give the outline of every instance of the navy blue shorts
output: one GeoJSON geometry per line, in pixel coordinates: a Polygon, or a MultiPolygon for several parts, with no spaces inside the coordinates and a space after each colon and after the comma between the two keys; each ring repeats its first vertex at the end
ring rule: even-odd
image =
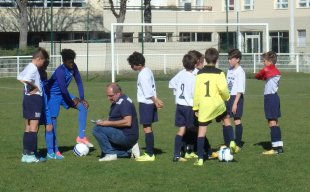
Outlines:
{"type": "Polygon", "coordinates": [[[23,102],[23,116],[25,119],[38,120],[40,119],[42,111],[43,101],[42,96],[38,95],[24,95],[23,102]]]}
{"type": "Polygon", "coordinates": [[[155,104],[151,104],[139,103],[139,110],[140,120],[140,124],[147,125],[149,125],[153,123],[153,122],[157,122],[158,120],[157,108],[156,108],[155,104]]]}
{"type": "Polygon", "coordinates": [[[195,126],[194,123],[194,111],[193,111],[191,106],[189,106],[177,105],[176,109],[175,118],[175,126],[180,127],[186,126],[184,127],[188,128],[191,128],[195,126]]]}
{"type": "Polygon", "coordinates": [[[265,115],[266,119],[271,120],[275,120],[281,117],[280,104],[280,99],[278,95],[276,94],[267,94],[269,95],[264,95],[264,107],[265,115]]]}
{"type": "Polygon", "coordinates": [[[234,101],[236,97],[236,95],[231,95],[230,99],[226,102],[227,115],[228,115],[233,118],[241,118],[243,114],[243,107],[244,99],[243,94],[242,94],[237,104],[237,109],[236,114],[233,114],[232,112],[232,108],[234,101]]]}

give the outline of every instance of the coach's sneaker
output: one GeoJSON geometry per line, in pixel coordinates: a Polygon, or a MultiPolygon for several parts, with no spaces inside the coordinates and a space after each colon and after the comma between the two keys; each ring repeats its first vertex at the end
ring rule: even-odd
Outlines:
{"type": "Polygon", "coordinates": [[[154,154],[151,156],[150,157],[147,153],[143,153],[145,154],[135,159],[137,161],[142,161],[140,162],[145,161],[155,161],[155,155],[154,154]]]}
{"type": "Polygon", "coordinates": [[[25,160],[26,163],[36,163],[41,161],[34,155],[26,155],[25,160]]]}
{"type": "Polygon", "coordinates": [[[182,157],[174,157],[173,160],[173,162],[187,162],[187,159],[186,159],[182,157]]]}
{"type": "Polygon", "coordinates": [[[189,153],[186,152],[184,156],[186,159],[197,158],[199,157],[193,152],[189,153]]]}
{"type": "Polygon", "coordinates": [[[236,145],[235,141],[230,141],[229,147],[232,153],[236,153],[236,149],[237,145],[236,145]]]}
{"type": "Polygon", "coordinates": [[[196,166],[203,166],[204,162],[203,159],[197,159],[195,163],[193,164],[196,166]]]}
{"type": "Polygon", "coordinates": [[[86,145],[91,148],[92,147],[93,147],[95,146],[91,143],[89,141],[87,137],[81,138],[79,136],[76,138],[76,142],[78,143],[82,143],[86,145]]]}
{"type": "Polygon", "coordinates": [[[21,162],[24,163],[26,162],[27,155],[26,154],[22,154],[21,162]]]}
{"type": "Polygon", "coordinates": [[[112,161],[117,160],[117,155],[115,154],[106,154],[105,157],[99,159],[100,162],[107,161],[112,161]]]}
{"type": "Polygon", "coordinates": [[[139,147],[138,142],[132,147],[131,152],[131,156],[132,158],[136,158],[140,157],[140,151],[139,147]]]}

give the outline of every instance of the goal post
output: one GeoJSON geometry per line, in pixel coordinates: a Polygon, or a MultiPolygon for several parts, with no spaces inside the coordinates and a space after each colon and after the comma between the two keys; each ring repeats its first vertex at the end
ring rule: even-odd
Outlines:
{"type": "Polygon", "coordinates": [[[268,23],[112,23],[110,31],[111,39],[111,70],[112,82],[115,82],[117,74],[121,74],[122,71],[127,71],[130,69],[127,63],[127,58],[132,52],[136,51],[143,52],[146,59],[146,66],[148,66],[153,70],[162,70],[163,74],[169,71],[178,70],[182,67],[181,63],[183,55],[189,51],[194,49],[203,53],[207,48],[212,47],[219,49],[221,53],[227,53],[227,50],[223,52],[223,47],[227,46],[238,48],[244,53],[261,53],[269,50],[269,28],[268,23]],[[146,41],[147,34],[145,33],[151,33],[152,40],[146,41]],[[144,30],[147,26],[151,27],[152,31],[148,32],[144,30]],[[226,41],[230,44],[225,43],[226,41]]]}

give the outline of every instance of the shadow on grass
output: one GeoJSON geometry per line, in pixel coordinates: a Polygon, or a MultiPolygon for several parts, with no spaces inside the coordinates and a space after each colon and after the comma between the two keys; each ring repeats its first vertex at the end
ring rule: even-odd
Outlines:
{"type": "MultiPolygon", "coordinates": [[[[68,151],[72,151],[74,148],[74,146],[62,146],[58,147],[60,152],[63,153],[68,151]]],[[[39,152],[40,156],[46,156],[47,152],[47,149],[46,148],[43,148],[39,149],[39,152]]],[[[89,148],[89,151],[90,153],[96,150],[95,148],[89,148]]]]}
{"type": "MultiPolygon", "coordinates": [[[[154,153],[155,155],[159,155],[165,153],[167,153],[162,150],[163,149],[155,148],[154,148],[154,153]]],[[[146,148],[145,147],[142,148],[145,152],[146,148]]]]}
{"type": "Polygon", "coordinates": [[[259,142],[252,145],[256,146],[260,146],[264,149],[266,150],[270,150],[272,147],[271,142],[269,141],[261,141],[263,142],[259,142]]]}

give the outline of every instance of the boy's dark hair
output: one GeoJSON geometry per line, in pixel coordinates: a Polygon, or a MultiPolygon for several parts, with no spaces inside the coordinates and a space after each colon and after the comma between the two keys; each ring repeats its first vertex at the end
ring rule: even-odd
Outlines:
{"type": "Polygon", "coordinates": [[[208,64],[216,64],[219,57],[219,51],[218,53],[217,49],[214,48],[210,48],[206,50],[205,53],[205,59],[208,64]]]}
{"type": "Polygon", "coordinates": [[[32,59],[41,58],[48,60],[49,59],[49,55],[47,51],[43,48],[42,47],[38,47],[34,52],[32,56],[32,59]]]}
{"type": "Polygon", "coordinates": [[[127,59],[127,60],[129,64],[129,65],[133,66],[131,65],[141,66],[145,66],[145,59],[143,55],[143,54],[140,53],[135,51],[135,52],[132,53],[127,59]]]}
{"type": "Polygon", "coordinates": [[[196,58],[193,55],[189,54],[185,54],[183,57],[182,62],[184,67],[187,71],[190,70],[194,70],[195,66],[195,65],[197,62],[196,58]]]}
{"type": "Polygon", "coordinates": [[[270,61],[274,64],[278,63],[277,62],[277,56],[276,52],[272,51],[267,51],[269,52],[266,52],[262,55],[263,59],[270,61]]]}
{"type": "Polygon", "coordinates": [[[199,51],[193,50],[191,50],[187,53],[193,56],[195,59],[197,64],[203,56],[199,51]]]}
{"type": "Polygon", "coordinates": [[[240,59],[241,61],[242,57],[242,54],[239,49],[234,48],[234,49],[229,50],[228,55],[228,59],[237,58],[235,59],[240,59]]]}
{"type": "Polygon", "coordinates": [[[60,53],[62,57],[62,61],[70,60],[74,60],[76,57],[76,53],[71,49],[62,49],[61,53],[60,53]]]}

